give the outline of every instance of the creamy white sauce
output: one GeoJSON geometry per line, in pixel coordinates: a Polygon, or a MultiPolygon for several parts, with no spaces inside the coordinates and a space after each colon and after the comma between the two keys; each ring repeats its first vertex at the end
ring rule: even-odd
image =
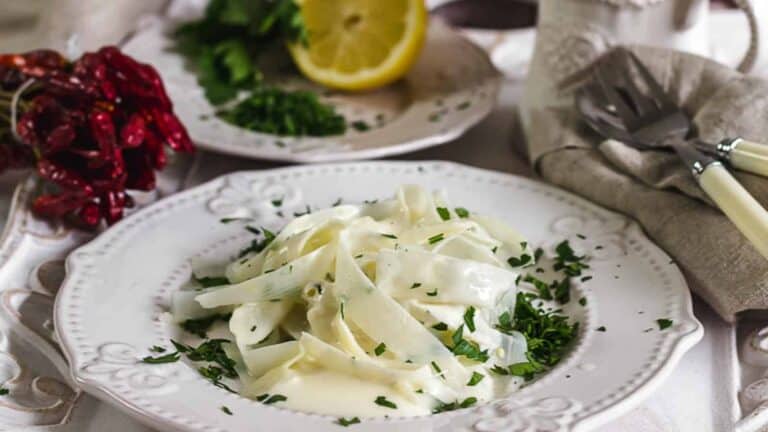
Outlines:
{"type": "Polygon", "coordinates": [[[401,186],[394,199],[361,206],[346,205],[319,211],[295,219],[262,251],[231,263],[224,273],[232,283],[193,294],[188,291],[175,295],[173,311],[178,312],[177,321],[210,313],[234,311],[226,337],[235,341],[227,349],[237,360],[243,394],[250,397],[279,394],[288,398],[278,405],[304,411],[346,417],[409,416],[429,414],[437,405],[470,399],[489,400],[515,390],[522,383],[520,378],[498,376],[490,371],[494,366],[525,362],[526,342],[522,335],[504,335],[494,328],[500,313],[513,309],[518,271],[506,264],[506,258],[531,252],[517,232],[492,219],[460,216],[450,206],[418,186],[401,186]],[[464,340],[489,356],[485,362],[452,353],[453,337],[461,327],[464,340]],[[378,397],[397,405],[396,410],[376,403],[378,397]],[[484,378],[470,386],[469,382],[476,373],[484,378]]]}

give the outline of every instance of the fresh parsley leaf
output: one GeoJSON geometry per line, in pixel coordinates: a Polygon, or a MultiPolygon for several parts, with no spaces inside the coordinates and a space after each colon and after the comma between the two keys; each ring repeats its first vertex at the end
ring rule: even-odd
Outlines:
{"type": "Polygon", "coordinates": [[[374,352],[376,356],[381,356],[386,350],[386,346],[383,342],[381,343],[375,347],[374,352]]]}
{"type": "Polygon", "coordinates": [[[142,363],[154,364],[158,364],[171,363],[179,361],[180,357],[180,352],[174,352],[161,356],[157,357],[153,357],[149,356],[142,358],[142,363]]]}
{"type": "Polygon", "coordinates": [[[364,121],[360,120],[356,120],[358,121],[353,121],[350,125],[352,128],[359,132],[364,132],[369,130],[370,129],[370,125],[364,121]]]}
{"type": "Polygon", "coordinates": [[[448,330],[448,328],[447,324],[443,322],[440,322],[432,326],[433,329],[440,331],[444,331],[448,330]]]}
{"type": "Polygon", "coordinates": [[[279,394],[274,394],[262,401],[263,404],[268,405],[273,404],[278,402],[282,402],[287,400],[287,397],[283,395],[279,394]]]}
{"type": "Polygon", "coordinates": [[[510,375],[522,377],[527,381],[529,381],[533,379],[536,373],[542,372],[545,370],[542,365],[534,362],[528,362],[516,363],[509,366],[508,368],[510,375]]]}
{"type": "Polygon", "coordinates": [[[673,325],[673,321],[669,319],[664,318],[662,319],[657,319],[656,321],[660,330],[664,330],[672,326],[673,325]]]}
{"type": "Polygon", "coordinates": [[[190,319],[182,322],[180,325],[184,330],[201,338],[207,338],[207,332],[214,323],[219,320],[227,322],[231,316],[231,314],[216,314],[210,316],[197,319],[190,319]]]}
{"type": "Polygon", "coordinates": [[[556,246],[555,251],[557,255],[555,259],[554,270],[563,271],[568,276],[574,277],[581,276],[583,270],[590,268],[585,262],[585,256],[577,256],[569,244],[568,240],[565,240],[556,246]]]}
{"type": "Polygon", "coordinates": [[[444,233],[440,233],[438,234],[428,238],[428,243],[431,245],[439,242],[443,240],[444,240],[444,233]]]}
{"type": "Polygon", "coordinates": [[[474,319],[476,311],[474,306],[469,306],[466,310],[463,317],[464,322],[467,328],[473,333],[476,329],[474,319]]]}
{"type": "Polygon", "coordinates": [[[433,409],[432,413],[436,414],[448,411],[451,411],[459,409],[468,408],[476,404],[478,400],[474,397],[469,397],[460,402],[459,401],[448,403],[440,403],[437,407],[433,409]]]}
{"type": "Polygon", "coordinates": [[[570,301],[570,297],[571,285],[569,277],[566,277],[561,280],[553,282],[554,292],[554,297],[557,302],[561,304],[565,304],[570,301]]]}
{"type": "Polygon", "coordinates": [[[477,372],[473,372],[471,377],[467,384],[467,386],[475,386],[485,378],[485,375],[481,374],[477,372]]]}
{"type": "Polygon", "coordinates": [[[533,262],[532,257],[529,255],[524,253],[519,257],[511,257],[507,259],[508,264],[512,267],[521,267],[527,264],[532,264],[533,262]]]}
{"type": "Polygon", "coordinates": [[[374,401],[377,405],[392,409],[397,409],[397,405],[394,403],[390,401],[384,396],[378,396],[374,401]]]}
{"type": "Polygon", "coordinates": [[[341,426],[346,427],[347,427],[354,424],[358,424],[362,421],[357,417],[345,418],[342,417],[337,419],[336,423],[341,426]]]}
{"type": "Polygon", "coordinates": [[[436,210],[438,214],[444,222],[445,221],[450,220],[451,216],[450,217],[450,212],[447,208],[443,207],[437,207],[436,210]]]}
{"type": "Polygon", "coordinates": [[[226,277],[222,276],[210,276],[198,277],[193,274],[193,280],[204,288],[226,285],[230,283],[226,277]]]}

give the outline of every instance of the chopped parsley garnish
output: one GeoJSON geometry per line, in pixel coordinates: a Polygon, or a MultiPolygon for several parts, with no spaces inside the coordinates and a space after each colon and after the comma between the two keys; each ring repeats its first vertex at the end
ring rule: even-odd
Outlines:
{"type": "Polygon", "coordinates": [[[475,306],[471,306],[466,309],[466,310],[463,317],[464,322],[466,326],[470,331],[470,332],[474,332],[476,329],[475,325],[474,318],[476,311],[474,307],[475,306]]]}
{"type": "Polygon", "coordinates": [[[266,394],[262,394],[255,398],[257,401],[267,405],[273,404],[278,402],[282,402],[287,400],[286,396],[279,394],[272,394],[274,395],[266,394]]]}
{"type": "Polygon", "coordinates": [[[376,356],[381,356],[386,350],[386,346],[383,342],[381,343],[375,347],[374,352],[376,356]]]}
{"type": "Polygon", "coordinates": [[[413,283],[411,287],[410,288],[410,289],[414,289],[418,288],[422,286],[422,284],[417,282],[418,283],[413,283]]]}
{"type": "Polygon", "coordinates": [[[498,365],[494,365],[494,367],[490,369],[491,372],[497,374],[497,375],[506,376],[510,374],[508,368],[503,367],[498,365]]]}
{"type": "Polygon", "coordinates": [[[552,300],[553,298],[552,294],[550,290],[550,285],[534,276],[530,275],[526,275],[523,281],[532,284],[536,289],[538,293],[538,297],[544,300],[552,300]]]}
{"type": "Polygon", "coordinates": [[[397,236],[396,236],[392,234],[382,233],[381,235],[386,238],[393,239],[397,239],[397,236]]]}
{"type": "Polygon", "coordinates": [[[561,304],[567,304],[570,300],[570,295],[571,287],[570,278],[566,277],[558,282],[553,283],[554,290],[555,292],[554,296],[556,301],[561,304]]]}
{"type": "Polygon", "coordinates": [[[496,253],[498,249],[498,246],[494,246],[491,250],[493,254],[497,254],[496,253]]]}
{"type": "Polygon", "coordinates": [[[528,360],[530,361],[526,362],[516,363],[508,366],[509,375],[523,377],[525,381],[529,381],[533,379],[536,374],[542,372],[546,370],[546,368],[538,362],[532,361],[528,360]]]}
{"type": "Polygon", "coordinates": [[[339,425],[343,427],[347,427],[354,424],[358,424],[362,421],[357,417],[347,418],[342,417],[337,419],[336,423],[339,425]]]}
{"type": "Polygon", "coordinates": [[[342,204],[343,200],[340,196],[336,201],[333,202],[331,206],[334,207],[336,207],[342,204]]]}
{"type": "Polygon", "coordinates": [[[533,262],[531,261],[533,261],[531,256],[527,254],[522,254],[519,258],[517,257],[511,257],[507,259],[508,264],[512,267],[521,267],[533,262]]]}
{"type": "Polygon", "coordinates": [[[569,244],[568,240],[565,240],[558,244],[555,249],[556,255],[554,269],[558,271],[562,270],[567,276],[581,276],[583,270],[590,267],[584,262],[585,258],[584,256],[577,256],[569,244]]]}
{"type": "Polygon", "coordinates": [[[275,207],[279,207],[282,206],[284,197],[283,199],[282,197],[280,198],[271,200],[271,204],[275,207]]]}
{"type": "Polygon", "coordinates": [[[444,207],[438,207],[436,208],[437,212],[443,221],[451,220],[450,219],[451,217],[448,209],[444,207]]]}
{"type": "Polygon", "coordinates": [[[665,319],[657,319],[656,321],[660,330],[664,330],[672,326],[673,325],[673,321],[669,319],[663,318],[665,319]]]}
{"type": "Polygon", "coordinates": [[[294,217],[299,217],[307,215],[312,213],[312,210],[310,206],[306,204],[305,209],[303,212],[295,212],[293,213],[294,217]]]}
{"type": "Polygon", "coordinates": [[[447,346],[455,356],[464,356],[468,359],[484,363],[489,359],[488,350],[481,350],[478,344],[472,341],[466,340],[463,336],[464,324],[461,324],[451,337],[452,346],[447,346]]]}
{"type": "Polygon", "coordinates": [[[180,352],[174,352],[162,356],[156,357],[149,356],[142,358],[142,362],[150,364],[160,364],[177,362],[180,358],[180,352]]]}
{"type": "Polygon", "coordinates": [[[374,401],[377,405],[392,409],[397,409],[397,405],[394,403],[390,401],[384,396],[378,396],[374,401]]]}
{"type": "Polygon", "coordinates": [[[444,331],[448,330],[448,328],[447,324],[443,322],[440,322],[432,326],[433,329],[440,331],[444,331]]]}
{"type": "Polygon", "coordinates": [[[463,218],[467,218],[470,216],[470,212],[465,208],[461,207],[458,207],[454,209],[454,211],[458,217],[463,218]]]}
{"type": "Polygon", "coordinates": [[[236,362],[227,356],[222,347],[223,344],[231,342],[224,339],[212,339],[202,343],[197,347],[190,346],[171,340],[172,343],[177,349],[176,355],[185,354],[189,360],[197,362],[208,362],[208,365],[198,368],[198,372],[204,377],[211,381],[214,385],[233,393],[235,392],[220,380],[224,378],[236,378],[238,375],[235,369],[236,362]]]}
{"type": "Polygon", "coordinates": [[[533,306],[530,295],[520,292],[517,297],[513,316],[506,312],[500,315],[496,329],[508,334],[513,331],[518,331],[526,337],[529,351],[529,362],[546,367],[552,367],[558,363],[578,333],[578,323],[570,324],[566,316],[556,314],[554,311],[547,311],[533,306]]]}
{"type": "Polygon", "coordinates": [[[253,218],[237,217],[233,217],[229,218],[223,218],[218,221],[223,224],[228,224],[232,222],[239,221],[251,221],[252,219],[253,218]]]}
{"type": "Polygon", "coordinates": [[[606,332],[606,328],[605,326],[601,326],[597,328],[596,331],[601,332],[606,332]]]}
{"type": "Polygon", "coordinates": [[[436,373],[439,375],[443,374],[441,369],[435,361],[431,361],[431,366],[435,372],[436,373]]]}
{"type": "Polygon", "coordinates": [[[585,240],[586,238],[587,237],[581,234],[577,234],[576,236],[580,239],[585,240]]]}
{"type": "Polygon", "coordinates": [[[583,297],[578,300],[580,301],[578,301],[581,306],[585,306],[587,305],[587,301],[586,297],[583,297]]]}
{"type": "Polygon", "coordinates": [[[477,372],[473,372],[471,377],[467,384],[467,386],[475,386],[485,378],[485,375],[481,374],[477,372]]]}
{"type": "Polygon", "coordinates": [[[9,394],[10,392],[10,390],[4,387],[0,387],[0,396],[4,396],[9,394]]]}
{"type": "Polygon", "coordinates": [[[590,280],[594,277],[590,276],[583,276],[580,280],[581,282],[585,282],[590,280]]]}
{"type": "Polygon", "coordinates": [[[436,287],[433,291],[429,292],[426,293],[427,296],[434,297],[438,295],[438,291],[436,287]]]}
{"type": "Polygon", "coordinates": [[[274,233],[267,229],[262,227],[261,231],[264,237],[261,240],[257,239],[252,240],[251,244],[246,248],[240,251],[239,257],[243,257],[251,252],[258,253],[262,251],[268,247],[276,237],[274,233]]]}
{"type": "Polygon", "coordinates": [[[460,402],[459,401],[448,403],[440,403],[437,407],[433,409],[432,413],[436,414],[448,411],[451,411],[459,409],[468,408],[476,404],[478,400],[474,397],[469,397],[460,402]]]}
{"type": "Polygon", "coordinates": [[[193,274],[192,279],[204,288],[226,285],[230,283],[226,277],[222,276],[210,276],[198,277],[193,274]]]}
{"type": "Polygon", "coordinates": [[[534,250],[534,259],[537,263],[543,255],[544,252],[542,248],[539,247],[534,250]]]}
{"type": "Polygon", "coordinates": [[[340,315],[343,321],[345,318],[344,308],[344,304],[342,301],[340,304],[340,315]]]}
{"type": "Polygon", "coordinates": [[[328,272],[325,276],[325,280],[329,282],[335,282],[335,279],[332,274],[328,272]]]}
{"type": "Polygon", "coordinates": [[[232,411],[227,407],[225,406],[220,407],[221,411],[228,415],[233,415],[232,411]]]}
{"type": "Polygon", "coordinates": [[[247,231],[255,235],[260,235],[261,233],[261,231],[257,228],[251,226],[247,226],[245,227],[246,231],[247,231]]]}
{"type": "Polygon", "coordinates": [[[350,126],[354,129],[359,132],[364,132],[369,130],[370,126],[364,121],[361,120],[357,120],[350,123],[350,126]]]}
{"type": "Polygon", "coordinates": [[[444,240],[444,233],[440,233],[438,234],[428,238],[428,243],[431,245],[439,242],[443,240],[444,240]]]}
{"type": "Polygon", "coordinates": [[[207,332],[214,323],[219,320],[227,322],[231,316],[231,314],[216,314],[210,316],[197,319],[190,319],[182,322],[180,325],[184,330],[201,338],[207,338],[207,332]]]}
{"type": "Polygon", "coordinates": [[[149,350],[150,352],[159,353],[164,353],[166,350],[166,348],[160,346],[154,345],[156,346],[152,346],[149,350]]]}
{"type": "Polygon", "coordinates": [[[468,101],[464,101],[456,106],[456,110],[464,110],[470,107],[471,106],[471,102],[468,101]]]}

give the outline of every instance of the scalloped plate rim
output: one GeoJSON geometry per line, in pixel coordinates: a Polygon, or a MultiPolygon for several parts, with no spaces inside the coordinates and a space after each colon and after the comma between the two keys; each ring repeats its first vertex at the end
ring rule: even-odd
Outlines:
{"type": "MultiPolygon", "coordinates": [[[[692,300],[683,276],[675,263],[671,271],[675,276],[676,282],[687,289],[681,307],[682,318],[686,319],[687,331],[677,333],[665,360],[660,363],[660,367],[639,385],[622,399],[598,410],[585,418],[575,420],[568,424],[569,428],[563,430],[583,431],[604,423],[632,409],[650,395],[674,370],[683,354],[698,342],[703,335],[703,327],[693,313],[692,300]]],[[[133,219],[154,209],[169,201],[180,200],[199,191],[223,185],[226,179],[237,176],[250,175],[260,176],[285,172],[357,165],[376,166],[426,166],[461,170],[511,178],[515,181],[552,191],[560,195],[568,196],[577,202],[601,214],[618,216],[628,222],[627,230],[634,230],[656,254],[666,255],[660,248],[647,238],[635,221],[626,217],[601,207],[571,193],[534,180],[506,173],[473,167],[458,163],[445,161],[424,161],[366,162],[361,164],[339,163],[293,167],[286,167],[257,171],[239,171],[223,175],[207,182],[164,199],[139,211],[117,224],[115,228],[130,223],[133,219]]],[[[74,380],[100,399],[112,403],[125,412],[138,417],[143,421],[158,427],[170,427],[176,430],[187,430],[168,420],[146,411],[101,385],[97,381],[79,375],[73,368],[70,373],[74,380]]],[[[67,276],[56,300],[54,313],[56,333],[61,343],[64,355],[71,364],[76,355],[71,349],[68,335],[61,333],[66,327],[63,323],[63,303],[69,288],[71,278],[77,273],[81,263],[80,253],[88,253],[90,248],[97,248],[100,242],[105,241],[103,235],[76,250],[66,259],[67,276]]],[[[450,415],[459,415],[454,413],[446,413],[450,415]]],[[[436,418],[441,416],[426,416],[436,418]]],[[[301,415],[307,413],[295,413],[301,415]]]]}

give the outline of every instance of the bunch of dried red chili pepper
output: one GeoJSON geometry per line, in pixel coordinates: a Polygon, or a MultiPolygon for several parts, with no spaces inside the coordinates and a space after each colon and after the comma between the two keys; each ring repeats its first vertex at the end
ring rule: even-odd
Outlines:
{"type": "Polygon", "coordinates": [[[103,219],[110,225],[123,217],[124,208],[134,205],[128,190],[148,191],[155,188],[155,172],[167,164],[165,145],[178,152],[193,152],[193,145],[184,127],[175,115],[159,75],[151,66],[137,62],[114,47],[105,47],[94,53],[87,53],[71,63],[55,51],[43,50],[11,55],[0,55],[0,172],[12,168],[35,168],[38,174],[52,184],[52,190],[36,198],[32,208],[37,215],[50,218],[72,218],[88,226],[97,226],[103,219]]]}

